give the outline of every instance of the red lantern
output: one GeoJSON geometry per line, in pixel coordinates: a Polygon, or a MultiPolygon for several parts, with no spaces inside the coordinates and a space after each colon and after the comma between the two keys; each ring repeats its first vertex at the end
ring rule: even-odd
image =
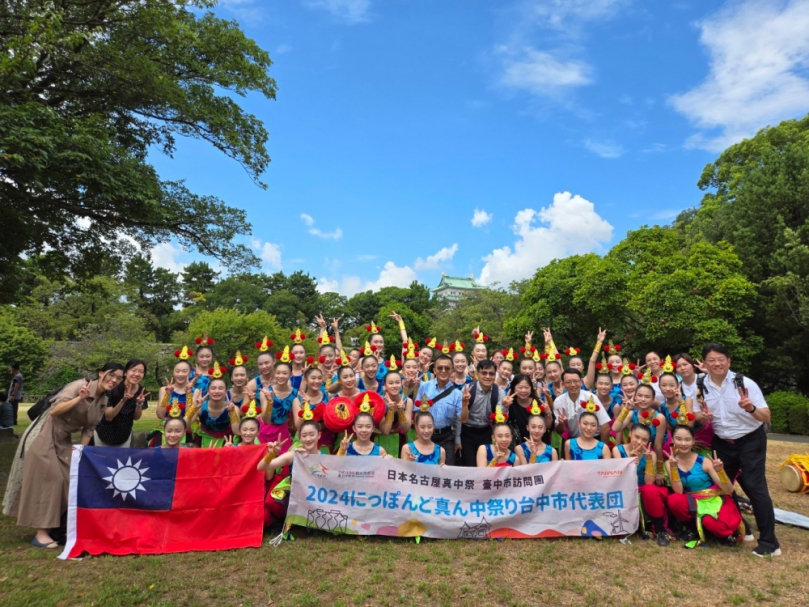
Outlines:
{"type": "Polygon", "coordinates": [[[323,422],[326,427],[333,432],[337,433],[346,431],[353,423],[354,418],[358,412],[352,400],[346,397],[337,397],[330,400],[323,408],[323,422]]]}

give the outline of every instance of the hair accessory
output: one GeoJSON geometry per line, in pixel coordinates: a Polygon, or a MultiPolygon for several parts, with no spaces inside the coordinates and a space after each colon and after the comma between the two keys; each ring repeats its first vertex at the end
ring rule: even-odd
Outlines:
{"type": "Polygon", "coordinates": [[[572,347],[567,348],[563,352],[567,355],[572,357],[580,354],[580,348],[572,347]]]}
{"type": "Polygon", "coordinates": [[[552,347],[550,350],[540,357],[543,358],[548,362],[557,362],[561,361],[561,354],[552,347]]]}
{"type": "Polygon", "coordinates": [[[643,373],[638,373],[638,378],[641,382],[641,383],[645,385],[649,385],[653,383],[657,383],[658,379],[657,377],[652,375],[651,368],[647,367],[643,373]]]}
{"type": "Polygon", "coordinates": [[[436,336],[431,338],[425,341],[425,343],[427,347],[434,348],[438,347],[437,340],[436,336]]]}
{"type": "Polygon", "coordinates": [[[379,334],[379,327],[373,322],[375,321],[371,321],[370,325],[369,325],[365,327],[366,331],[372,334],[372,335],[379,334]]]}
{"type": "Polygon", "coordinates": [[[375,424],[380,424],[386,413],[386,404],[383,398],[377,392],[365,391],[358,394],[354,399],[355,410],[372,414],[375,424]]]}
{"type": "Polygon", "coordinates": [[[306,364],[312,366],[312,365],[317,366],[315,359],[313,355],[309,355],[306,359],[306,364]]]}
{"type": "Polygon", "coordinates": [[[237,349],[235,357],[229,358],[229,362],[231,366],[243,366],[248,360],[248,356],[242,356],[241,352],[237,349]]]}
{"type": "Polygon", "coordinates": [[[175,351],[174,355],[181,360],[186,361],[193,356],[193,352],[185,345],[179,350],[175,351]]]}
{"type": "Polygon", "coordinates": [[[273,345],[273,341],[271,340],[265,335],[261,342],[257,342],[255,347],[261,352],[267,352],[273,345]]]}
{"type": "Polygon", "coordinates": [[[451,353],[453,347],[449,344],[436,344],[436,346],[442,353],[447,355],[451,353]]]}
{"type": "Polygon", "coordinates": [[[314,416],[310,403],[305,400],[301,409],[298,413],[299,417],[306,421],[313,420],[314,416]]]}
{"type": "Polygon", "coordinates": [[[495,412],[490,415],[490,421],[494,423],[504,423],[508,418],[508,414],[506,410],[505,412],[500,405],[497,405],[495,412]]]}
{"type": "Polygon", "coordinates": [[[484,343],[488,341],[489,341],[489,337],[478,331],[474,331],[473,334],[476,343],[484,343]]]}
{"type": "Polygon", "coordinates": [[[503,348],[502,353],[506,361],[512,362],[515,360],[515,356],[513,348],[509,348],[508,350],[504,349],[503,348]]]}
{"type": "Polygon", "coordinates": [[[333,432],[337,433],[346,431],[351,426],[358,411],[352,400],[346,397],[336,397],[329,400],[324,407],[323,420],[325,426],[333,432]]]}
{"type": "Polygon", "coordinates": [[[317,338],[317,342],[321,345],[326,345],[331,344],[332,341],[326,329],[324,329],[321,336],[317,338]]]}
{"type": "Polygon", "coordinates": [[[301,344],[305,340],[306,336],[299,328],[296,328],[294,333],[290,335],[290,339],[296,344],[301,344]]]}
{"type": "Polygon", "coordinates": [[[676,416],[673,416],[678,425],[686,425],[690,422],[694,421],[695,417],[693,413],[687,411],[684,399],[680,404],[676,412],[676,416]]]}
{"type": "Polygon", "coordinates": [[[169,416],[170,417],[175,419],[180,418],[183,414],[183,410],[177,398],[178,397],[172,397],[169,402],[169,406],[166,411],[169,416]]]}
{"type": "Polygon", "coordinates": [[[595,403],[593,395],[591,394],[586,402],[584,401],[581,402],[581,406],[589,413],[594,413],[600,410],[600,406],[595,403]]]}
{"type": "Polygon", "coordinates": [[[630,363],[627,358],[623,358],[623,364],[621,368],[622,374],[627,376],[632,374],[636,367],[635,363],[630,363]]]}
{"type": "Polygon", "coordinates": [[[545,406],[541,404],[535,399],[533,399],[529,411],[530,415],[540,415],[545,412],[545,406]]]}
{"type": "Polygon", "coordinates": [[[260,402],[257,402],[256,399],[252,399],[248,404],[242,405],[241,410],[244,414],[244,418],[256,418],[261,413],[261,409],[260,402]]]}
{"type": "Polygon", "coordinates": [[[520,347],[520,351],[525,357],[530,358],[537,352],[537,348],[527,342],[525,346],[520,347]]]}
{"type": "Polygon", "coordinates": [[[208,336],[205,332],[202,337],[198,337],[195,339],[195,343],[200,346],[210,346],[214,344],[214,339],[208,336]]]}
{"type": "Polygon", "coordinates": [[[639,416],[641,423],[647,426],[652,426],[656,427],[660,426],[660,421],[656,415],[652,417],[653,412],[648,409],[639,411],[639,416]]]}
{"type": "Polygon", "coordinates": [[[660,366],[664,372],[669,373],[673,373],[675,370],[677,365],[672,360],[671,356],[667,354],[664,364],[660,366]]]}
{"type": "Polygon", "coordinates": [[[291,359],[290,356],[290,350],[289,346],[285,346],[282,352],[277,352],[276,357],[279,361],[285,363],[289,363],[291,359]]]}
{"type": "Polygon", "coordinates": [[[366,341],[362,352],[364,357],[365,356],[370,356],[376,352],[376,346],[370,345],[368,341],[366,341]]]}
{"type": "Polygon", "coordinates": [[[341,366],[346,367],[350,366],[350,360],[343,349],[341,349],[340,352],[340,362],[341,366]]]}
{"type": "Polygon", "coordinates": [[[225,366],[220,366],[220,364],[215,361],[212,367],[208,369],[208,374],[215,379],[221,379],[228,370],[225,366]]]}
{"type": "Polygon", "coordinates": [[[398,362],[395,357],[395,355],[391,355],[389,360],[385,362],[385,366],[391,371],[398,371],[400,367],[398,362]]]}
{"type": "Polygon", "coordinates": [[[456,340],[454,344],[451,346],[453,352],[464,352],[465,346],[466,345],[458,340],[456,340]]]}
{"type": "Polygon", "coordinates": [[[605,349],[606,354],[611,356],[612,355],[617,354],[621,351],[622,347],[620,344],[613,344],[613,340],[609,340],[608,345],[605,349]]]}
{"type": "Polygon", "coordinates": [[[408,337],[408,341],[405,348],[403,346],[403,352],[406,360],[413,360],[417,358],[417,346],[412,340],[412,338],[408,337]]]}
{"type": "Polygon", "coordinates": [[[541,354],[538,350],[534,349],[531,359],[536,363],[540,363],[543,359],[543,354],[541,354]]]}
{"type": "Polygon", "coordinates": [[[418,400],[414,402],[414,407],[418,409],[422,412],[428,412],[433,405],[433,401],[430,399],[425,400],[427,401],[422,401],[418,400]]]}
{"type": "Polygon", "coordinates": [[[600,374],[608,375],[612,369],[612,367],[607,361],[605,354],[602,351],[602,357],[600,362],[596,364],[596,368],[600,374]]]}

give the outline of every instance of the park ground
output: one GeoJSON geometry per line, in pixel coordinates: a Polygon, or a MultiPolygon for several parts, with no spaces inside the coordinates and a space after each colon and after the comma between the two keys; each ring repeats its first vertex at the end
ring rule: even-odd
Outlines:
{"type": "MultiPolygon", "coordinates": [[[[607,605],[777,605],[792,606],[804,604],[809,593],[809,531],[779,525],[777,531],[784,556],[764,561],[749,554],[755,543],[729,548],[712,545],[709,549],[684,550],[678,541],[664,549],[633,535],[630,546],[611,539],[600,541],[589,539],[479,541],[424,540],[418,545],[412,540],[380,538],[333,537],[293,527],[294,539],[274,548],[265,543],[260,549],[135,557],[102,557],[66,562],[55,559],[58,552],[30,547],[32,531],[16,526],[14,519],[0,515],[0,606],[120,606],[219,605],[252,607],[385,606],[450,606],[607,605]]],[[[769,484],[775,506],[809,516],[809,496],[785,492],[777,478],[778,465],[791,454],[809,452],[806,444],[770,441],[767,467],[769,484]]],[[[16,444],[0,444],[0,496],[4,488],[16,444]]],[[[135,430],[149,430],[154,424],[150,409],[135,430]]]]}

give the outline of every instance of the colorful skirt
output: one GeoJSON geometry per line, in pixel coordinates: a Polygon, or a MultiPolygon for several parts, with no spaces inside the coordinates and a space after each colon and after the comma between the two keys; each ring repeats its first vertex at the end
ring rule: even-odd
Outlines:
{"type": "Polygon", "coordinates": [[[279,450],[279,455],[289,450],[291,446],[290,441],[291,437],[289,431],[288,425],[285,423],[279,425],[273,424],[267,424],[261,423],[258,437],[260,443],[264,444],[277,441],[282,443],[279,450]]]}

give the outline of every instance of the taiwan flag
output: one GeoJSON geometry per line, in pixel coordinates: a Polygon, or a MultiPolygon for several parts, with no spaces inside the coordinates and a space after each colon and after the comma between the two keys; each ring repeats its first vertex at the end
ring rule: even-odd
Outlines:
{"type": "Polygon", "coordinates": [[[75,558],[85,554],[153,554],[221,550],[260,546],[263,534],[264,474],[256,470],[257,464],[266,452],[266,446],[257,445],[232,448],[196,449],[130,449],[74,446],[70,476],[67,543],[60,559],[75,558]]]}

